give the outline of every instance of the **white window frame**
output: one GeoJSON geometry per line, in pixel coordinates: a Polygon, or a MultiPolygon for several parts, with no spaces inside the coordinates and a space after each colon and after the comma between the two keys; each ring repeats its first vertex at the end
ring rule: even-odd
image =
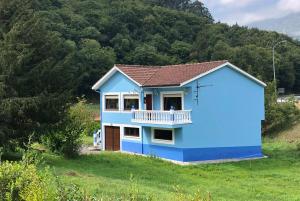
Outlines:
{"type": "Polygon", "coordinates": [[[118,102],[121,102],[121,111],[127,113],[131,113],[131,110],[124,110],[124,96],[129,95],[137,95],[138,97],[139,110],[141,110],[141,101],[140,94],[136,92],[122,92],[121,95],[121,101],[118,102]]]}
{"type": "Polygon", "coordinates": [[[151,128],[151,140],[153,143],[164,144],[174,145],[175,143],[175,129],[173,128],[151,128]],[[156,130],[171,130],[172,132],[172,138],[171,142],[170,140],[165,140],[155,139],[154,136],[154,131],[156,130]]]}
{"type": "MultiPolygon", "coordinates": [[[[150,95],[148,94],[152,95],[152,110],[154,110],[154,101],[153,92],[144,92],[144,99],[145,101],[146,95],[150,95]]],[[[144,110],[146,110],[146,103],[145,102],[143,103],[144,105],[144,110]]]]}
{"type": "Polygon", "coordinates": [[[121,108],[120,93],[116,92],[109,92],[107,93],[103,93],[102,100],[102,104],[103,112],[120,112],[121,108]],[[107,110],[106,107],[106,100],[105,96],[107,95],[114,95],[118,96],[118,104],[119,102],[118,106],[119,106],[118,110],[107,110]]]}
{"type": "Polygon", "coordinates": [[[141,126],[131,125],[122,125],[122,139],[131,140],[136,140],[140,141],[141,139],[142,132],[141,128],[142,130],[141,126]],[[130,136],[126,136],[125,133],[125,127],[128,128],[138,128],[139,130],[139,137],[130,136]]]}
{"type": "Polygon", "coordinates": [[[163,91],[161,92],[160,93],[160,107],[163,112],[164,108],[164,96],[167,95],[175,94],[179,94],[181,95],[177,97],[181,97],[182,110],[184,110],[184,91],[163,91]]]}

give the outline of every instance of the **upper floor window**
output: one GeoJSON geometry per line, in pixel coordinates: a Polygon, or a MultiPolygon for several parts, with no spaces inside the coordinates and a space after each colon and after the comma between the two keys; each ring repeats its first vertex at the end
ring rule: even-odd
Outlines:
{"type": "Polygon", "coordinates": [[[135,109],[139,109],[139,95],[137,94],[131,95],[127,94],[129,95],[125,95],[123,96],[124,110],[131,110],[133,108],[135,109]]]}
{"type": "Polygon", "coordinates": [[[119,96],[117,95],[105,95],[105,109],[108,110],[114,111],[119,110],[119,96]]]}
{"type": "Polygon", "coordinates": [[[163,110],[170,110],[173,106],[174,110],[182,110],[182,94],[180,93],[175,93],[173,94],[162,94],[163,102],[163,110]]]}

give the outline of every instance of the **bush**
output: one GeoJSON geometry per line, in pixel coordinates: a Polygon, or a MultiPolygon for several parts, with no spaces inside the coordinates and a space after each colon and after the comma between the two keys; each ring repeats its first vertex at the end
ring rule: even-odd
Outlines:
{"type": "Polygon", "coordinates": [[[55,192],[54,187],[51,183],[51,175],[47,169],[43,171],[39,172],[35,164],[28,164],[23,161],[21,162],[3,162],[0,166],[0,200],[15,201],[38,201],[42,200],[44,201],[51,200],[55,196],[55,192]]]}
{"type": "Polygon", "coordinates": [[[82,126],[84,135],[92,135],[93,131],[98,130],[100,125],[94,119],[97,113],[91,108],[90,108],[88,103],[87,102],[84,98],[79,98],[78,101],[78,103],[71,107],[70,110],[73,116],[76,116],[78,123],[82,126]]]}
{"type": "Polygon", "coordinates": [[[295,104],[295,100],[292,96],[286,101],[288,102],[277,103],[277,96],[274,92],[274,83],[270,83],[266,88],[265,100],[266,118],[265,122],[264,123],[264,134],[268,133],[269,134],[277,132],[289,127],[300,119],[300,112],[298,108],[297,108],[295,104]]]}
{"type": "Polygon", "coordinates": [[[59,201],[74,201],[72,200],[81,201],[96,201],[97,199],[88,195],[83,191],[76,185],[72,184],[68,185],[61,183],[58,180],[57,185],[57,193],[56,200],[59,201]]]}
{"type": "Polygon", "coordinates": [[[72,200],[81,201],[96,201],[96,199],[87,195],[86,193],[77,186],[73,184],[67,184],[61,183],[59,179],[53,176],[48,168],[36,168],[41,161],[38,153],[37,153],[31,151],[26,153],[22,160],[18,162],[12,162],[6,161],[0,164],[0,201],[74,201],[72,200]]]}
{"type": "Polygon", "coordinates": [[[71,158],[78,156],[81,147],[83,142],[82,138],[83,136],[85,126],[82,124],[82,120],[80,115],[81,102],[70,107],[68,112],[66,116],[62,121],[57,127],[57,128],[52,130],[43,140],[46,145],[47,146],[48,146],[51,151],[62,154],[66,157],[71,158]]]}

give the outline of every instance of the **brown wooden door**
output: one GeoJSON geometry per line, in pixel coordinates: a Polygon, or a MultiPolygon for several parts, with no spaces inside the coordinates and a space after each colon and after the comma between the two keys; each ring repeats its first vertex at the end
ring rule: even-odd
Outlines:
{"type": "Polygon", "coordinates": [[[145,102],[146,106],[146,110],[152,110],[152,94],[146,94],[145,102]]]}
{"type": "Polygon", "coordinates": [[[120,149],[120,127],[106,126],[105,127],[105,150],[112,151],[119,151],[120,149]]]}

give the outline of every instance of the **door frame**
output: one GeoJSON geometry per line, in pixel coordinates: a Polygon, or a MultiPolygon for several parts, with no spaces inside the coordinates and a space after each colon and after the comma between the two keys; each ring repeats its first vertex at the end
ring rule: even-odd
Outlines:
{"type": "Polygon", "coordinates": [[[102,132],[102,150],[105,151],[105,134],[106,136],[105,128],[106,126],[119,127],[120,131],[120,152],[122,149],[122,132],[121,134],[122,130],[122,124],[118,124],[106,123],[102,123],[102,130],[101,128],[102,132]]]}
{"type": "Polygon", "coordinates": [[[149,94],[152,96],[152,110],[154,110],[154,101],[153,92],[144,92],[144,99],[143,97],[144,105],[144,110],[146,110],[146,105],[145,101],[146,95],[150,95],[149,94]]]}

